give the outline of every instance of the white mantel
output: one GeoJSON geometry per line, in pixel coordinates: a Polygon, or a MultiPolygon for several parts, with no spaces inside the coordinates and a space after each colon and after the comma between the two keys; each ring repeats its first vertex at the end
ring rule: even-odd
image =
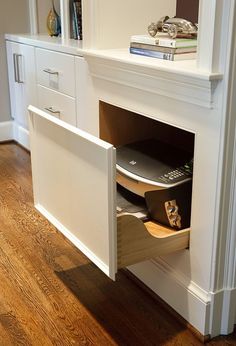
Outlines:
{"type": "Polygon", "coordinates": [[[174,62],[133,55],[129,53],[128,49],[115,49],[113,50],[86,50],[83,54],[88,62],[90,67],[90,73],[95,77],[111,81],[143,90],[153,93],[169,97],[178,100],[208,108],[213,108],[215,101],[213,97],[217,82],[223,78],[223,74],[219,72],[215,73],[208,73],[197,68],[197,64],[196,60],[192,60],[178,61],[174,62]]]}

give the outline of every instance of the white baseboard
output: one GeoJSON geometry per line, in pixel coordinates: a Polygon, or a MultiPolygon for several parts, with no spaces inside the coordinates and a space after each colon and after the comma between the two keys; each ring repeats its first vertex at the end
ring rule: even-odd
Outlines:
{"type": "Polygon", "coordinates": [[[180,281],[180,277],[173,268],[169,268],[160,262],[154,261],[147,261],[129,267],[128,269],[161,298],[176,311],[187,321],[203,335],[207,335],[210,334],[210,328],[209,324],[210,318],[210,302],[208,294],[191,281],[186,285],[185,280],[180,281]]]}
{"type": "Polygon", "coordinates": [[[14,139],[13,132],[13,121],[8,121],[6,122],[0,122],[0,142],[6,141],[8,140],[12,140],[14,139]]]}
{"type": "Polygon", "coordinates": [[[3,142],[9,140],[14,140],[16,141],[24,147],[29,150],[30,150],[29,136],[29,132],[28,130],[24,128],[16,122],[12,120],[12,121],[3,122],[1,123],[0,121],[0,142],[3,142]]]}
{"type": "Polygon", "coordinates": [[[14,122],[14,127],[13,135],[15,140],[24,147],[29,150],[30,150],[29,132],[28,130],[24,128],[20,125],[18,123],[14,122]]]}

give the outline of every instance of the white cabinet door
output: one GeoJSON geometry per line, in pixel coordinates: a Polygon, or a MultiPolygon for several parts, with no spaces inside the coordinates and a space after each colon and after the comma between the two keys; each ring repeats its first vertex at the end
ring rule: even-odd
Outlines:
{"type": "Polygon", "coordinates": [[[6,43],[7,49],[8,71],[9,79],[9,83],[11,106],[11,114],[14,119],[18,125],[24,129],[28,130],[28,111],[27,109],[30,104],[36,105],[36,90],[35,67],[35,60],[34,47],[26,45],[8,41],[6,43]]]}
{"type": "Polygon", "coordinates": [[[114,209],[115,203],[115,150],[113,146],[38,109],[30,106],[30,136],[35,207],[47,218],[89,258],[103,271],[114,280],[117,268],[116,253],[116,213],[114,209]]]}

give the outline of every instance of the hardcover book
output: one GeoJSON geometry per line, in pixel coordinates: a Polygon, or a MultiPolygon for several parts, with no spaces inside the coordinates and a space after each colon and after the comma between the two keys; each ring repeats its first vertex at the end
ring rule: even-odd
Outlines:
{"type": "Polygon", "coordinates": [[[172,39],[168,37],[170,36],[160,33],[162,34],[155,36],[157,37],[152,37],[148,35],[135,35],[131,36],[131,38],[130,42],[132,43],[136,42],[137,43],[141,43],[145,44],[154,45],[172,48],[197,47],[197,39],[180,38],[172,39]]]}
{"type": "Polygon", "coordinates": [[[178,48],[166,47],[154,45],[145,44],[141,43],[131,42],[130,45],[131,48],[138,48],[162,52],[165,53],[176,54],[189,53],[193,53],[197,51],[197,47],[184,47],[178,48]]]}
{"type": "Polygon", "coordinates": [[[138,48],[134,48],[130,47],[130,53],[144,56],[156,58],[165,60],[174,61],[183,60],[187,60],[196,59],[196,53],[192,53],[174,54],[169,53],[154,51],[155,50],[150,50],[138,48]]]}

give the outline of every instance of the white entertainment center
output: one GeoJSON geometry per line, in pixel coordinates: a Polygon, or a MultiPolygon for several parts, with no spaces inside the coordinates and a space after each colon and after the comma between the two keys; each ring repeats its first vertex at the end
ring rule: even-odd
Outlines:
{"type": "MultiPolygon", "coordinates": [[[[235,0],[227,0],[222,3],[214,0],[200,1],[199,15],[198,60],[172,62],[132,55],[128,51],[129,38],[133,34],[142,34],[147,24],[166,14],[171,16],[175,14],[176,1],[164,1],[150,0],[144,3],[131,0],[118,2],[113,0],[82,0],[83,42],[69,40],[69,0],[62,0],[57,4],[62,18],[62,38],[52,38],[37,32],[41,15],[37,10],[37,1],[30,0],[31,24],[32,35],[6,35],[12,112],[14,133],[13,138],[29,149],[29,134],[27,118],[27,108],[29,104],[41,109],[37,117],[35,108],[31,109],[30,123],[34,189],[36,207],[61,231],[108,275],[113,279],[119,266],[123,227],[129,227],[120,220],[116,221],[115,208],[115,138],[111,133],[116,132],[111,123],[105,135],[103,130],[114,112],[118,118],[120,109],[126,127],[132,115],[187,131],[194,137],[194,160],[191,229],[186,231],[189,248],[183,243],[167,242],[165,248],[172,247],[173,251],[154,251],[158,257],[144,255],[145,261],[138,261],[127,268],[172,307],[203,335],[215,336],[232,332],[236,319],[236,284],[235,247],[236,243],[235,184],[236,173],[235,156],[235,41],[235,0]],[[53,169],[57,172],[58,186],[52,184],[55,178],[53,169]],[[73,207],[67,210],[68,200],[73,207]],[[16,62],[18,75],[14,72],[16,62]],[[80,211],[76,210],[75,206],[80,205],[80,211]]],[[[51,2],[45,1],[45,7],[51,2]]]]}

